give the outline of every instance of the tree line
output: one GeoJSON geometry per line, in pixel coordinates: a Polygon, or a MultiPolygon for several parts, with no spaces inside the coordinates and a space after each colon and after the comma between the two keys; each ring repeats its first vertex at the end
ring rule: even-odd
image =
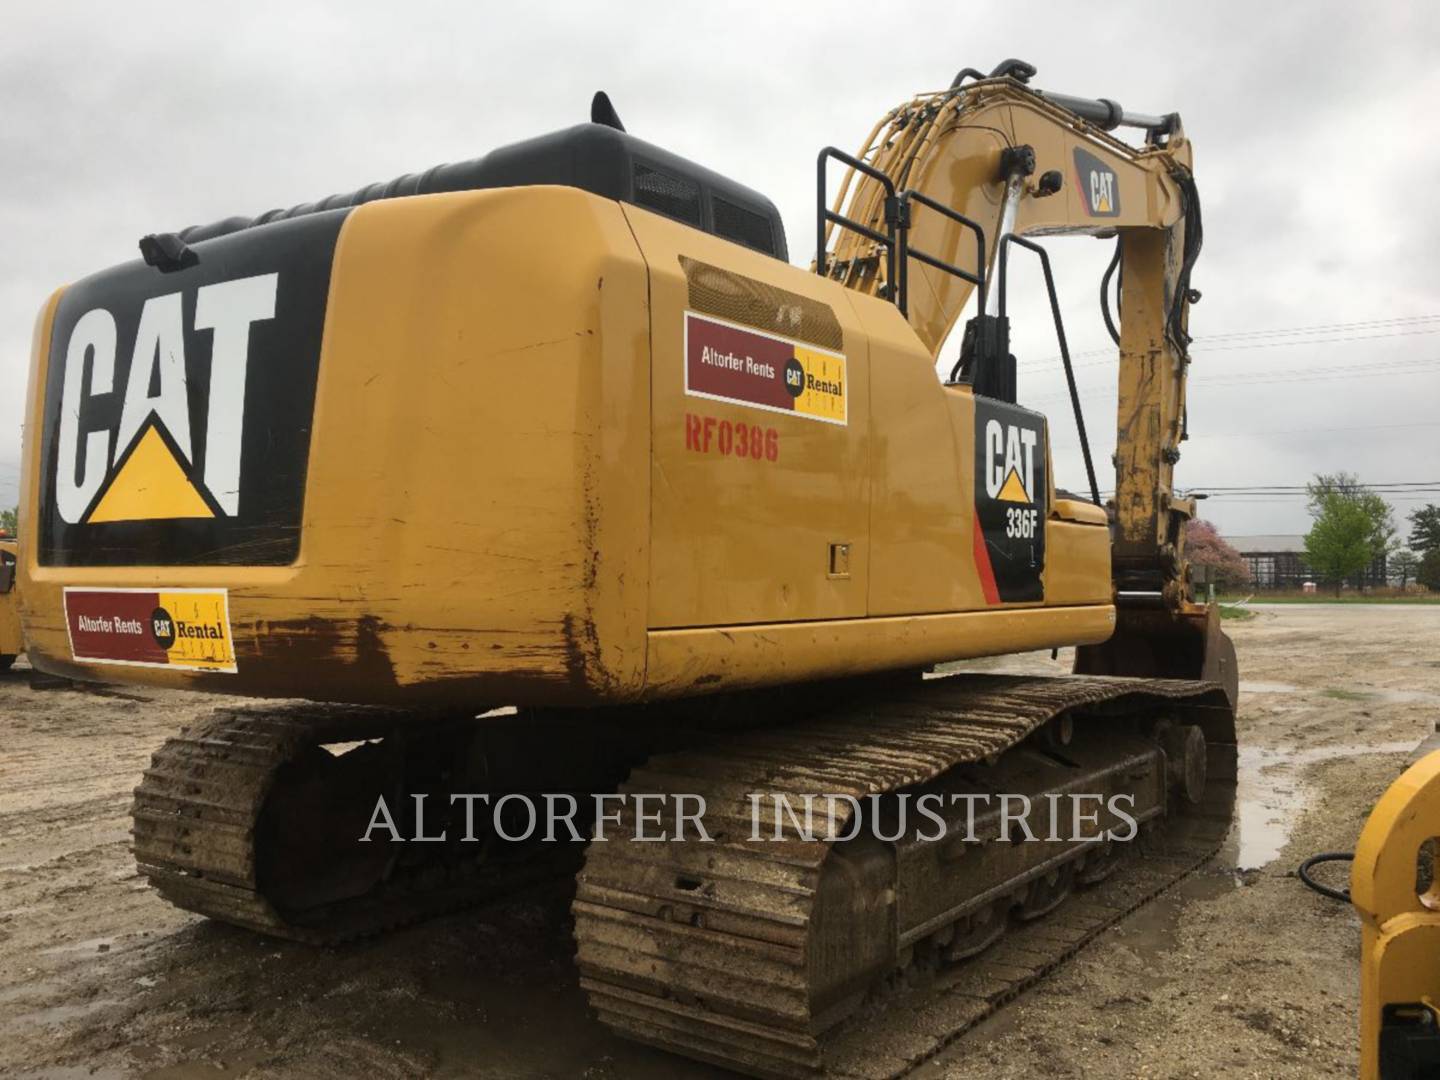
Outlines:
{"type": "Polygon", "coordinates": [[[1305,537],[1306,561],[1321,580],[1334,585],[1338,594],[1345,580],[1384,556],[1390,570],[1398,573],[1402,590],[1412,579],[1431,590],[1440,589],[1440,506],[1431,503],[1412,511],[1408,518],[1411,527],[1408,538],[1402,538],[1394,520],[1393,510],[1385,499],[1364,485],[1353,473],[1319,474],[1307,487],[1309,510],[1313,525],[1305,537]]]}
{"type": "MultiPolygon", "coordinates": [[[[1304,539],[1306,564],[1318,579],[1340,593],[1346,581],[1365,571],[1383,556],[1389,573],[1397,578],[1402,591],[1411,581],[1440,592],[1440,505],[1428,504],[1409,513],[1409,537],[1403,537],[1387,501],[1349,472],[1319,474],[1307,486],[1307,507],[1313,523],[1304,539]]],[[[1251,584],[1251,574],[1243,558],[1208,521],[1190,521],[1186,534],[1186,557],[1195,566],[1208,568],[1208,578],[1222,589],[1239,589],[1251,584]]]]}

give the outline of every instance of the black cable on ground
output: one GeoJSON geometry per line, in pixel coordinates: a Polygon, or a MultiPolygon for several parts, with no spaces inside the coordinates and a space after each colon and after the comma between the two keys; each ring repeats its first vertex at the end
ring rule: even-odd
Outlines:
{"type": "Polygon", "coordinates": [[[1350,902],[1349,889],[1336,889],[1315,880],[1308,874],[1311,868],[1321,863],[1345,861],[1352,861],[1355,857],[1353,852],[1327,852],[1314,855],[1303,861],[1297,869],[1297,875],[1303,884],[1321,895],[1346,903],[1350,902]]]}

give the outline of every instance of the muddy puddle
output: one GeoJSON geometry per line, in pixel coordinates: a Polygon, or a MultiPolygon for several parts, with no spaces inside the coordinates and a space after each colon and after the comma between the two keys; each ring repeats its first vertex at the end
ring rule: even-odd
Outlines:
{"type": "Polygon", "coordinates": [[[1280,693],[1285,694],[1298,692],[1298,687],[1287,683],[1261,680],[1242,680],[1238,683],[1241,694],[1262,693],[1280,693]]]}
{"type": "Polygon", "coordinates": [[[1239,871],[1260,869],[1273,861],[1282,851],[1299,816],[1309,805],[1312,793],[1304,778],[1306,767],[1319,762],[1378,754],[1408,754],[1417,748],[1414,739],[1388,742],[1287,748],[1241,746],[1239,751],[1236,822],[1221,854],[1221,859],[1239,871]]]}
{"type": "MultiPolygon", "coordinates": [[[[1233,875],[1218,866],[1193,873],[1104,932],[1105,947],[1125,950],[1140,959],[1177,950],[1182,913],[1192,904],[1212,902],[1239,887],[1233,875]]],[[[913,1077],[953,1080],[978,1074],[954,1071],[955,1063],[965,1061],[970,1050],[1013,1033],[1022,1033],[1036,1019],[1019,1008],[1004,1007],[980,1022],[962,1038],[907,1074],[913,1077]]],[[[1173,975],[1162,972],[1158,966],[1142,963],[1127,965],[1126,987],[1106,1000],[1106,1007],[1145,1001],[1175,979],[1173,975]]]]}
{"type": "MultiPolygon", "coordinates": [[[[1321,697],[1348,702],[1383,704],[1419,704],[1440,705],[1440,695],[1423,691],[1391,688],[1346,686],[1342,687],[1320,687],[1317,691],[1321,697]]],[[[1240,694],[1291,694],[1300,693],[1302,688],[1286,682],[1259,680],[1240,680],[1239,685],[1240,694]]]]}

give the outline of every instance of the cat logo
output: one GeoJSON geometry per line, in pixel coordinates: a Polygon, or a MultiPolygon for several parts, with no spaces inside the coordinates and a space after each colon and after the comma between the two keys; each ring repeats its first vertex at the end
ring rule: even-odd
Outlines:
{"type": "Polygon", "coordinates": [[[1021,407],[976,395],[975,400],[975,504],[972,543],[973,561],[986,605],[1043,601],[1047,505],[1049,494],[1045,417],[1021,407]]]}
{"type": "Polygon", "coordinates": [[[116,317],[105,307],[90,308],[76,320],[65,347],[65,364],[61,391],[54,504],[62,521],[70,525],[136,521],[216,518],[238,514],[245,390],[252,323],[274,318],[278,275],[273,273],[203,285],[190,298],[177,291],[145,300],[134,335],[124,387],[116,386],[118,333],[116,317]],[[187,369],[184,311],[189,300],[193,331],[209,331],[212,337],[207,394],[198,395],[187,369]],[[117,423],[84,432],[82,458],[82,428],[91,399],[123,390],[117,423]],[[202,439],[205,450],[203,473],[195,470],[195,447],[202,439]],[[192,433],[192,416],[200,422],[192,433]]]}
{"type": "Polygon", "coordinates": [[[63,289],[49,324],[39,449],[37,560],[43,566],[291,565],[299,555],[305,491],[331,272],[338,235],[350,209],[316,212],[195,242],[196,263],[166,274],[138,259],[98,272],[63,289]]]}
{"type": "Polygon", "coordinates": [[[1118,179],[1114,170],[1095,156],[1076,146],[1074,153],[1077,181],[1085,208],[1089,216],[1114,217],[1120,214],[1118,179]]]}
{"type": "Polygon", "coordinates": [[[999,419],[991,418],[985,424],[986,469],[985,476],[987,493],[991,499],[1014,503],[1029,504],[1034,503],[1035,451],[1040,436],[1036,430],[1014,424],[1003,424],[999,419]]]}

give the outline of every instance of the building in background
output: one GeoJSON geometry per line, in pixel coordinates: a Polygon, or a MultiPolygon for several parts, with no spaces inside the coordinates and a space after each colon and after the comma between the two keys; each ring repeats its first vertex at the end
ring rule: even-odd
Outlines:
{"type": "MultiPolygon", "coordinates": [[[[1301,589],[1306,581],[1320,583],[1305,562],[1304,536],[1300,534],[1277,534],[1273,535],[1234,536],[1225,538],[1240,554],[1251,574],[1253,586],[1259,589],[1301,589]]],[[[1382,554],[1375,559],[1367,570],[1348,579],[1347,584],[1357,588],[1387,585],[1386,557],[1382,554]]]]}

